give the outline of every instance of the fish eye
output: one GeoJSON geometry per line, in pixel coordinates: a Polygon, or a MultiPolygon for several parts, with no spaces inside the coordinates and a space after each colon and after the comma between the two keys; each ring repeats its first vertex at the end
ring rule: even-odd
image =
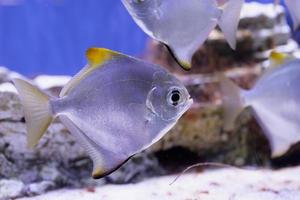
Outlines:
{"type": "Polygon", "coordinates": [[[168,96],[168,103],[173,106],[177,106],[181,101],[181,92],[177,89],[173,89],[169,91],[168,96]]]}
{"type": "Polygon", "coordinates": [[[180,99],[180,95],[179,91],[173,91],[172,93],[171,100],[175,103],[179,101],[180,99]]]}

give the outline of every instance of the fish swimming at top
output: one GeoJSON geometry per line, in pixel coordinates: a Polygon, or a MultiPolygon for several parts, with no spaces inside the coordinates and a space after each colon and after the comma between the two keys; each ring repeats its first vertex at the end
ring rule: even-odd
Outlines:
{"type": "Polygon", "coordinates": [[[192,57],[196,51],[204,42],[208,37],[211,31],[218,25],[220,26],[231,48],[235,49],[236,45],[236,33],[239,20],[240,14],[244,0],[230,0],[226,1],[206,0],[190,0],[186,1],[180,0],[121,0],[135,21],[145,33],[147,33],[152,38],[165,44],[174,56],[176,61],[186,70],[190,70],[192,57]]]}
{"type": "Polygon", "coordinates": [[[174,126],[179,118],[189,109],[193,101],[183,84],[171,74],[161,67],[153,64],[106,49],[92,48],[87,51],[88,64],[62,89],[59,98],[50,96],[25,80],[15,78],[13,81],[18,91],[24,110],[28,136],[28,146],[35,147],[53,119],[58,117],[70,132],[84,148],[93,161],[93,178],[100,178],[114,171],[136,153],[140,152],[156,142],[174,126]]]}
{"type": "Polygon", "coordinates": [[[286,5],[288,8],[292,18],[293,22],[294,30],[296,30],[300,25],[300,1],[298,0],[285,0],[286,5]]]}
{"type": "Polygon", "coordinates": [[[220,75],[220,82],[223,99],[225,114],[225,129],[232,129],[235,120],[243,109],[247,107],[251,107],[255,117],[266,135],[270,143],[273,157],[277,157],[282,155],[287,152],[290,147],[300,141],[300,92],[299,88],[300,82],[300,60],[287,55],[276,53],[272,53],[273,64],[277,65],[266,71],[260,78],[252,89],[247,91],[241,89],[230,80],[223,75],[220,75]]]}
{"type": "MultiPolygon", "coordinates": [[[[300,1],[298,0],[284,0],[285,3],[290,13],[291,17],[293,21],[293,26],[295,31],[300,25],[300,11],[299,13],[300,5],[300,1]]],[[[275,5],[278,5],[280,2],[280,0],[274,0],[275,5]]]]}

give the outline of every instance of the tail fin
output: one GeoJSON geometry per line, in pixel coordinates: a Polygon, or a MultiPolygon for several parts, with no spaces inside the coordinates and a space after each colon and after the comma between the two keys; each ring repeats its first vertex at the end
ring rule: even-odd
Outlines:
{"type": "Polygon", "coordinates": [[[236,119],[238,116],[246,106],[243,98],[242,95],[243,90],[241,89],[228,78],[223,74],[219,74],[220,87],[221,89],[223,103],[224,109],[224,129],[227,130],[232,130],[234,127],[234,123],[236,119]]]}
{"type": "Polygon", "coordinates": [[[12,79],[20,96],[21,102],[23,106],[24,111],[28,134],[27,139],[28,147],[32,148],[37,145],[39,140],[47,129],[50,124],[52,120],[52,116],[50,108],[49,100],[49,96],[36,87],[32,85],[26,81],[19,79],[12,79]]]}
{"type": "Polygon", "coordinates": [[[218,23],[221,29],[225,36],[225,37],[229,44],[232,49],[235,49],[236,47],[236,33],[238,28],[238,24],[239,24],[241,10],[244,2],[244,0],[229,0],[223,7],[223,12],[220,19],[218,23]]]}

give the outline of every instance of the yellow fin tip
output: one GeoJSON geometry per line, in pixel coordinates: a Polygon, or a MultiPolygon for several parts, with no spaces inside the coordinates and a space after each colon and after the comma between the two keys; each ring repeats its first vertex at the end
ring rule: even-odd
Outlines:
{"type": "Polygon", "coordinates": [[[108,49],[102,48],[89,48],[86,52],[86,56],[90,65],[92,66],[96,66],[101,65],[106,62],[112,59],[117,56],[122,55],[119,53],[108,49]]]}

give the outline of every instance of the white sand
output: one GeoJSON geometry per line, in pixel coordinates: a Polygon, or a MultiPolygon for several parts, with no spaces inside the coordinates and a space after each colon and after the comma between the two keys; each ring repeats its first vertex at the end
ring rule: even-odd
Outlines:
{"type": "Polygon", "coordinates": [[[123,185],[109,185],[96,188],[73,190],[62,190],[49,193],[45,195],[33,198],[23,198],[29,200],[90,200],[118,200],[122,199],[131,200],[162,200],[166,199],[177,200],[300,200],[300,167],[296,168],[290,168],[278,171],[264,170],[237,170],[233,169],[211,170],[201,173],[185,174],[176,182],[172,186],[168,185],[174,180],[175,176],[169,176],[151,179],[137,184],[123,185]]]}

